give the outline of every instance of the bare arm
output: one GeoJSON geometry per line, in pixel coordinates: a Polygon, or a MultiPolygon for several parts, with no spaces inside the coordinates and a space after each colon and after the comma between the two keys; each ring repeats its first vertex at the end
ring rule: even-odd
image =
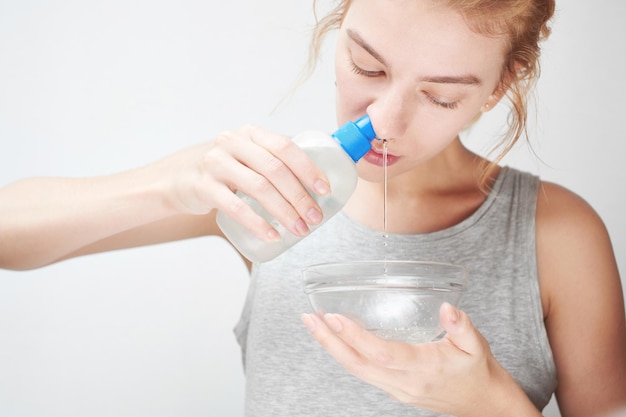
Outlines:
{"type": "Polygon", "coordinates": [[[557,368],[558,386],[556,394],[560,410],[564,417],[597,416],[626,405],[626,327],[622,288],[609,236],[602,221],[589,205],[576,195],[554,184],[545,183],[539,197],[537,212],[537,244],[540,280],[546,325],[557,368]]]}
{"type": "Polygon", "coordinates": [[[19,181],[0,189],[0,267],[14,269],[29,269],[52,263],[61,259],[90,253],[155,243],[214,233],[216,229],[213,216],[201,216],[183,215],[165,200],[164,192],[141,171],[137,170],[104,177],[80,179],[58,178],[36,178],[19,181]]]}
{"type": "Polygon", "coordinates": [[[189,148],[144,167],[108,176],[78,179],[62,178],[36,178],[19,181],[0,189],[0,268],[27,269],[39,267],[67,258],[89,253],[219,233],[214,216],[216,208],[221,210],[252,231],[260,240],[276,239],[274,228],[239,198],[234,192],[240,190],[256,199],[291,233],[303,235],[302,224],[316,224],[320,219],[312,220],[306,215],[313,210],[321,211],[307,190],[327,181],[322,173],[301,149],[286,137],[251,126],[220,134],[212,141],[189,148]]]}

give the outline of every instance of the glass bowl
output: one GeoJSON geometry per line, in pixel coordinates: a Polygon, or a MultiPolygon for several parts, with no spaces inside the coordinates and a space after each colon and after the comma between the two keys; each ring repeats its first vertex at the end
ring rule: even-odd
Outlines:
{"type": "Polygon", "coordinates": [[[353,262],[325,263],[303,268],[304,290],[314,311],[319,314],[332,313],[344,315],[381,338],[412,343],[420,343],[432,341],[443,335],[439,320],[439,310],[444,301],[456,306],[466,288],[467,272],[463,266],[443,263],[416,261],[357,261],[353,262]]]}

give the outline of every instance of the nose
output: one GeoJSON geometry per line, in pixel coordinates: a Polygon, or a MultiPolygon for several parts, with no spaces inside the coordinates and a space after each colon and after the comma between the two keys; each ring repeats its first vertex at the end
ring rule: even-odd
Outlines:
{"type": "Polygon", "coordinates": [[[368,106],[367,111],[375,131],[378,138],[390,140],[398,139],[404,136],[410,123],[413,107],[407,93],[398,88],[390,88],[382,93],[368,106]]]}

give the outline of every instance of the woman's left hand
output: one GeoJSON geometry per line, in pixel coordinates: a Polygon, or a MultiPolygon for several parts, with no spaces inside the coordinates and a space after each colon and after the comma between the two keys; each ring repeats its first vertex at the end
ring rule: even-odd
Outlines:
{"type": "Polygon", "coordinates": [[[517,384],[492,355],[488,342],[473,325],[465,313],[445,303],[440,310],[440,322],[446,334],[440,341],[414,345],[381,339],[368,332],[346,317],[334,314],[327,314],[323,318],[313,314],[303,315],[303,321],[318,342],[340,363],[350,372],[361,379],[385,391],[391,396],[401,402],[440,413],[462,416],[474,416],[507,415],[514,406],[517,415],[537,416],[541,415],[517,384]]]}

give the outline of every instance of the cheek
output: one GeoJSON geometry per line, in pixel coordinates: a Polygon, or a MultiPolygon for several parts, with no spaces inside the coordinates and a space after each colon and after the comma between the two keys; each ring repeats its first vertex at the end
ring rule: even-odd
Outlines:
{"type": "Polygon", "coordinates": [[[453,140],[460,132],[467,128],[480,112],[480,100],[473,100],[467,99],[456,109],[442,109],[433,104],[423,101],[418,107],[415,112],[415,120],[413,126],[419,132],[419,136],[431,138],[437,142],[453,140]]]}
{"type": "Polygon", "coordinates": [[[416,116],[415,122],[411,136],[415,140],[409,140],[407,152],[421,161],[428,159],[439,153],[454,141],[463,127],[465,118],[457,114],[446,114],[442,111],[435,117],[428,117],[426,112],[416,116]]]}
{"type": "Polygon", "coordinates": [[[432,118],[420,118],[420,119],[416,128],[420,131],[419,137],[431,138],[430,140],[437,143],[448,142],[454,139],[460,130],[462,123],[459,118],[444,115],[444,117],[440,117],[436,119],[432,118]]]}
{"type": "MultiPolygon", "coordinates": [[[[465,115],[446,110],[437,110],[426,107],[416,112],[411,124],[404,137],[391,146],[397,146],[398,152],[405,157],[405,162],[410,165],[422,163],[438,154],[455,140],[459,132],[463,128],[466,119],[465,115]]],[[[391,152],[395,151],[392,147],[391,152]]]]}

